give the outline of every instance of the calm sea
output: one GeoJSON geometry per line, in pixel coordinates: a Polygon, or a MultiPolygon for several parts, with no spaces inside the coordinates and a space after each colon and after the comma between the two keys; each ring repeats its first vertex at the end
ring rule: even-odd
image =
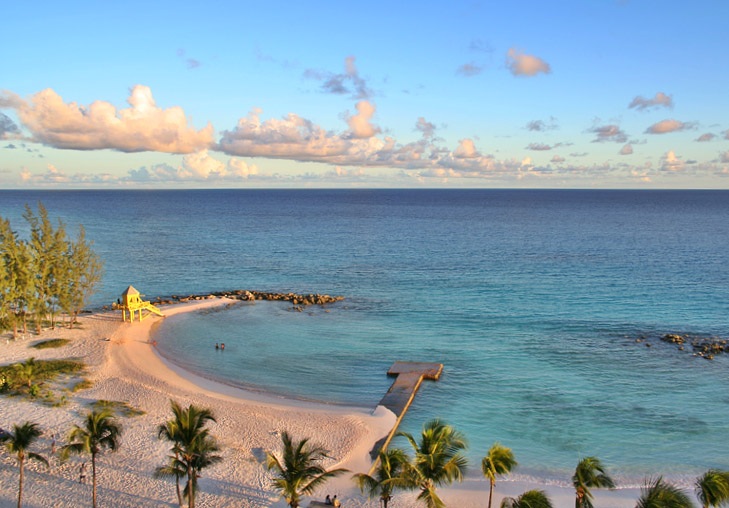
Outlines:
{"type": "Polygon", "coordinates": [[[158,330],[161,352],[179,364],[204,375],[287,396],[374,408],[389,386],[386,370],[396,360],[435,361],[446,364],[442,380],[424,385],[404,423],[404,429],[416,433],[425,420],[440,416],[468,435],[474,474],[489,446],[496,440],[514,448],[523,475],[566,482],[580,456],[597,455],[625,482],[641,485],[643,476],[661,474],[686,481],[709,467],[729,468],[729,355],[708,362],[656,339],[667,332],[729,337],[729,191],[417,190],[198,190],[194,191],[0,191],[0,214],[24,235],[23,206],[41,201],[55,218],[61,218],[73,232],[82,223],[105,261],[106,275],[93,305],[110,304],[131,283],[149,297],[232,289],[329,293],[347,297],[342,303],[293,313],[289,305],[270,303],[241,304],[224,311],[167,319],[158,330]],[[225,353],[213,350],[214,342],[226,342],[225,353]],[[635,340],[646,336],[651,347],[635,340]]]}

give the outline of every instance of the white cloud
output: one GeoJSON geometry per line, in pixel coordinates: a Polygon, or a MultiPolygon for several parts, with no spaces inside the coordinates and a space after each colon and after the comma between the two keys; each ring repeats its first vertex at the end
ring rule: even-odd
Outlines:
{"type": "Polygon", "coordinates": [[[555,154],[550,161],[550,162],[559,164],[565,162],[566,159],[563,157],[555,154]]]}
{"type": "Polygon", "coordinates": [[[623,146],[619,152],[620,155],[630,155],[634,153],[633,147],[632,144],[628,143],[623,146]]]}
{"type": "Polygon", "coordinates": [[[631,102],[628,107],[643,111],[643,110],[660,107],[665,107],[669,108],[673,107],[673,103],[672,96],[666,94],[662,92],[657,92],[653,98],[649,99],[637,95],[631,102]]]}
{"type": "Polygon", "coordinates": [[[661,168],[663,171],[676,172],[682,172],[685,168],[685,162],[671,150],[666,153],[662,158],[661,168]]]}
{"type": "Polygon", "coordinates": [[[96,101],[88,106],[82,106],[75,103],[64,103],[61,97],[50,88],[34,94],[29,101],[7,96],[4,102],[15,108],[21,124],[32,133],[33,140],[56,148],[81,150],[110,149],[125,152],[155,151],[173,153],[190,153],[209,146],[213,143],[213,127],[209,125],[198,131],[189,126],[183,110],[179,107],[164,109],[157,107],[150,89],[146,86],[138,85],[132,89],[128,101],[130,108],[118,110],[110,102],[96,101]]]}
{"type": "Polygon", "coordinates": [[[514,48],[510,48],[507,53],[507,59],[506,64],[512,74],[516,76],[534,76],[540,72],[547,74],[551,72],[550,65],[540,58],[533,55],[524,54],[514,48]]]}

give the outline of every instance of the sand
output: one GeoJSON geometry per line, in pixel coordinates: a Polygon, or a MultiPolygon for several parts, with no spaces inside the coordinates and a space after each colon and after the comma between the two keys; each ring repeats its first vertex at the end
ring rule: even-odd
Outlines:
{"type": "MultiPolygon", "coordinates": [[[[33,450],[49,457],[54,433],[60,448],[72,426],[78,423],[95,400],[123,401],[145,414],[120,418],[123,428],[121,448],[115,453],[103,452],[98,459],[98,504],[102,507],[167,507],[176,505],[174,481],[153,479],[154,469],[165,463],[170,444],[157,438],[157,426],[171,417],[170,399],[185,406],[192,403],[212,410],[217,421],[209,426],[221,445],[222,462],[203,471],[196,503],[197,507],[282,507],[287,506],[269,486],[270,477],[263,464],[265,451],[280,449],[280,432],[285,430],[297,438],[307,437],[328,449],[332,458],[327,467],[344,467],[353,472],[366,472],[370,467],[369,450],[393,425],[396,417],[385,408],[353,408],[301,402],[245,391],[198,377],[173,366],[157,355],[150,337],[153,326],[163,318],[150,317],[141,323],[122,323],[118,312],[82,315],[79,329],[57,328],[6,342],[7,334],[0,337],[0,365],[33,358],[40,359],[79,357],[88,365],[87,378],[94,383],[91,388],[66,394],[67,402],[58,408],[17,397],[0,397],[0,427],[5,429],[28,420],[39,423],[44,433],[33,450]],[[68,338],[72,341],[63,348],[36,350],[29,345],[52,338],[68,338]]],[[[63,464],[52,456],[49,470],[33,461],[27,464],[23,501],[25,507],[74,507],[91,505],[90,466],[86,483],[79,484],[79,466],[87,457],[73,457],[63,464]]],[[[486,506],[489,484],[482,478],[439,490],[446,504],[463,508],[486,506]]],[[[556,506],[574,506],[573,492],[568,488],[505,479],[498,482],[493,506],[497,506],[504,495],[514,496],[533,488],[546,489],[556,506]]],[[[307,506],[310,500],[322,500],[326,494],[337,494],[345,507],[380,506],[377,500],[368,501],[354,486],[348,474],[327,483],[315,496],[303,498],[302,506],[307,506]]],[[[0,507],[16,505],[18,474],[16,460],[7,453],[0,454],[0,507]]],[[[626,489],[609,492],[596,492],[596,506],[620,508],[634,507],[638,489],[626,489]]],[[[167,317],[227,303],[226,299],[213,299],[162,308],[167,317]]],[[[392,508],[418,507],[413,493],[397,493],[392,508]]],[[[480,465],[475,463],[470,469],[477,472],[480,465]]]]}

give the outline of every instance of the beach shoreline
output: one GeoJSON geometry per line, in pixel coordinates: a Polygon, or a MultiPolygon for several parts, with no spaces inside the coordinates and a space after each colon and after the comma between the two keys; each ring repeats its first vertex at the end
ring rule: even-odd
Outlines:
{"type": "MultiPolygon", "coordinates": [[[[58,436],[60,444],[73,424],[78,423],[91,402],[99,399],[121,401],[145,412],[140,416],[121,419],[124,429],[121,449],[115,454],[101,454],[99,462],[99,506],[170,506],[174,501],[174,486],[170,481],[152,479],[153,470],[164,463],[170,445],[156,438],[156,427],[170,417],[169,402],[175,400],[184,405],[192,403],[212,409],[218,422],[210,428],[221,444],[223,461],[205,472],[200,482],[197,506],[223,507],[232,505],[249,507],[286,506],[269,485],[269,477],[263,465],[264,451],[280,449],[280,432],[286,430],[298,438],[307,437],[328,449],[333,459],[326,467],[344,467],[353,472],[366,472],[370,465],[369,452],[376,441],[385,435],[395,423],[395,415],[381,407],[373,409],[338,406],[272,396],[263,392],[249,391],[210,380],[186,371],[158,354],[151,339],[153,326],[163,318],[151,317],[140,323],[122,323],[118,312],[104,312],[81,316],[79,329],[44,330],[41,335],[0,345],[0,364],[14,363],[28,358],[81,357],[87,364],[93,387],[68,395],[68,403],[61,407],[51,407],[17,397],[4,397],[0,413],[0,426],[5,427],[28,420],[40,423],[45,433],[39,441],[39,452],[47,455],[52,434],[58,436]],[[61,350],[28,350],[28,345],[49,338],[68,338],[72,341],[61,350]]],[[[68,507],[88,504],[91,487],[77,483],[77,470],[82,458],[74,458],[62,465],[54,458],[50,471],[30,463],[24,494],[25,505],[68,507]]],[[[463,507],[482,506],[488,494],[488,483],[472,475],[479,465],[471,465],[471,476],[464,483],[439,490],[447,505],[463,507]]],[[[547,491],[556,506],[571,506],[575,502],[570,488],[535,482],[514,481],[506,478],[497,483],[495,506],[504,495],[515,496],[526,490],[536,488],[547,491]]],[[[313,498],[306,497],[302,506],[306,506],[310,499],[322,499],[328,493],[337,493],[347,507],[377,506],[377,500],[369,501],[357,491],[348,474],[327,483],[313,498]]],[[[0,506],[12,505],[17,492],[17,466],[7,453],[0,456],[0,506]]],[[[596,492],[597,505],[618,508],[633,506],[640,490],[632,488],[596,492]]],[[[218,298],[163,307],[167,317],[228,303],[225,299],[218,298]]],[[[397,507],[416,507],[415,493],[396,493],[397,507]]]]}

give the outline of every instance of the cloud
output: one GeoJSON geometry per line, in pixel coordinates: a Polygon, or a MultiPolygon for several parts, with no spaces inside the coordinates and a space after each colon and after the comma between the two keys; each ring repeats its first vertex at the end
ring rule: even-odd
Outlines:
{"type": "Polygon", "coordinates": [[[473,140],[469,139],[463,139],[459,141],[459,145],[453,153],[453,157],[460,159],[472,159],[481,157],[481,155],[476,148],[473,140]]]}
{"type": "Polygon", "coordinates": [[[707,142],[712,141],[715,137],[716,139],[716,135],[712,133],[705,133],[700,136],[694,141],[701,142],[707,142]]]}
{"type": "Polygon", "coordinates": [[[543,132],[552,130],[556,130],[558,127],[556,123],[556,119],[554,117],[550,117],[548,124],[542,120],[535,120],[531,121],[526,124],[525,128],[530,131],[543,132]]]}
{"type": "Polygon", "coordinates": [[[729,140],[729,130],[728,130],[724,132],[724,138],[728,140],[729,140]]]}
{"type": "Polygon", "coordinates": [[[722,163],[729,163],[729,151],[725,152],[723,152],[720,157],[721,164],[722,163]]]}
{"type": "Polygon", "coordinates": [[[550,161],[550,162],[559,164],[565,162],[566,159],[563,157],[555,154],[550,161]]]}
{"type": "Polygon", "coordinates": [[[20,131],[18,127],[8,116],[1,112],[0,113],[0,139],[9,139],[18,137],[20,131]]]}
{"type": "Polygon", "coordinates": [[[508,50],[506,64],[511,73],[516,76],[534,76],[540,72],[547,74],[551,72],[550,65],[540,58],[532,55],[525,54],[513,48],[508,50]]]}
{"type": "Polygon", "coordinates": [[[194,69],[199,67],[203,64],[199,60],[192,58],[186,58],[185,55],[186,53],[184,49],[177,49],[177,56],[184,60],[188,69],[194,69]]]}
{"type": "Polygon", "coordinates": [[[330,72],[311,69],[307,69],[304,73],[305,78],[313,79],[318,81],[322,81],[321,90],[326,93],[341,95],[350,94],[355,99],[367,99],[373,96],[373,92],[368,86],[365,80],[359,74],[355,62],[356,60],[354,56],[348,56],[345,60],[345,72],[336,74],[330,72]]]}
{"type": "Polygon", "coordinates": [[[553,148],[549,145],[540,143],[530,143],[526,148],[526,149],[536,151],[547,151],[552,149],[553,148]]]}
{"type": "Polygon", "coordinates": [[[469,63],[461,65],[456,71],[456,74],[461,76],[468,77],[472,77],[481,74],[483,71],[483,67],[474,63],[469,63]]]}
{"type": "Polygon", "coordinates": [[[691,123],[686,123],[673,119],[667,119],[656,123],[652,125],[646,129],[645,133],[654,134],[662,134],[685,130],[688,129],[693,128],[694,125],[691,123]]]}
{"type": "Polygon", "coordinates": [[[625,143],[627,140],[627,134],[620,129],[618,125],[610,124],[609,125],[595,126],[587,131],[593,133],[597,136],[592,142],[614,142],[625,143]]]}
{"type": "Polygon", "coordinates": [[[674,151],[672,150],[666,153],[662,158],[661,170],[671,172],[682,172],[685,168],[685,163],[680,157],[676,156],[674,151]]]}
{"type": "Polygon", "coordinates": [[[22,125],[32,133],[33,140],[57,148],[83,150],[110,149],[125,152],[157,151],[171,153],[190,153],[209,146],[213,143],[213,128],[211,124],[198,131],[189,126],[183,110],[179,107],[164,109],[157,107],[150,89],[138,84],[131,91],[128,101],[130,108],[117,110],[110,102],[96,101],[87,107],[71,103],[64,103],[61,97],[50,88],[34,94],[29,101],[10,97],[22,125]]]}
{"type": "Polygon", "coordinates": [[[673,104],[672,96],[666,94],[662,92],[657,92],[653,98],[649,99],[640,96],[636,96],[627,107],[636,109],[640,111],[661,107],[672,108],[673,104]]]}
{"type": "Polygon", "coordinates": [[[347,121],[352,135],[356,138],[369,138],[380,132],[379,128],[373,125],[370,121],[375,112],[375,105],[369,102],[364,100],[358,102],[355,106],[358,112],[356,115],[349,117],[347,121]]]}
{"type": "Polygon", "coordinates": [[[426,121],[424,117],[419,117],[416,123],[416,130],[421,132],[423,137],[427,139],[432,139],[435,135],[436,126],[432,123],[426,121]]]}
{"type": "Polygon", "coordinates": [[[633,147],[632,144],[628,143],[623,146],[619,152],[620,155],[630,155],[634,153],[633,147]]]}

